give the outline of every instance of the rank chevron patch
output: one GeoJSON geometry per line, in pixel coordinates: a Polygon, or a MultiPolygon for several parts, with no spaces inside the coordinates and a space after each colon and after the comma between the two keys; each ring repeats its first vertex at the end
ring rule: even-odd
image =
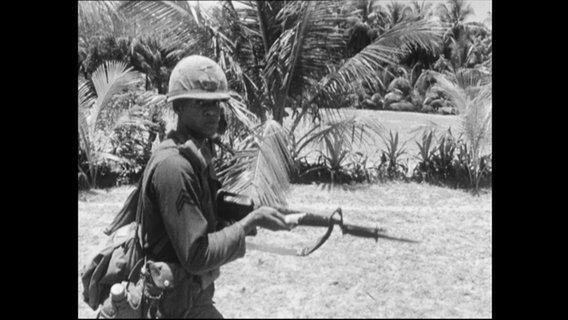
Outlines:
{"type": "Polygon", "coordinates": [[[182,211],[184,203],[191,204],[189,205],[194,205],[195,203],[193,199],[184,191],[180,191],[180,192],[176,201],[176,207],[178,211],[178,215],[182,211]]]}

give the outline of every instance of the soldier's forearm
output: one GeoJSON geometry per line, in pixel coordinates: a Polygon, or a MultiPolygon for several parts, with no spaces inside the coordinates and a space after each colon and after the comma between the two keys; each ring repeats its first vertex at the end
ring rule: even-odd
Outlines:
{"type": "Polygon", "coordinates": [[[234,224],[219,231],[208,234],[197,241],[185,264],[188,271],[193,274],[200,274],[212,270],[241,257],[245,255],[246,248],[245,239],[245,231],[241,224],[234,224]]]}

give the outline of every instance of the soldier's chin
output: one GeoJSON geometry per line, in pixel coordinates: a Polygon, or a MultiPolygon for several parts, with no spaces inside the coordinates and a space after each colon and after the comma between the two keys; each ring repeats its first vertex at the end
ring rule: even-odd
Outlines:
{"type": "Polygon", "coordinates": [[[211,126],[206,128],[202,131],[205,136],[209,138],[212,138],[217,132],[217,130],[218,126],[211,126]]]}

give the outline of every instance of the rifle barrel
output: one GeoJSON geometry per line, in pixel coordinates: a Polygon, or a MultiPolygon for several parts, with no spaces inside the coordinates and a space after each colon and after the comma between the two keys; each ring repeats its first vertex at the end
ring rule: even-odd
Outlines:
{"type": "MultiPolygon", "coordinates": [[[[379,238],[382,238],[397,241],[413,243],[417,243],[418,241],[403,238],[393,237],[385,234],[386,230],[383,228],[362,226],[360,225],[345,223],[341,220],[334,218],[331,223],[335,225],[339,225],[343,234],[349,234],[353,236],[368,238],[374,238],[377,242],[379,238]]],[[[288,223],[304,226],[325,227],[329,227],[330,223],[330,217],[287,209],[283,209],[277,208],[280,212],[286,215],[286,219],[288,223]]]]}

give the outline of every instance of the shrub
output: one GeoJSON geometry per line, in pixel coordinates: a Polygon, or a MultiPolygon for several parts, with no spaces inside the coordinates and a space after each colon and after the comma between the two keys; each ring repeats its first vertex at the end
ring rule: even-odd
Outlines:
{"type": "Polygon", "coordinates": [[[371,182],[371,176],[367,165],[368,157],[360,152],[353,153],[345,149],[344,141],[340,137],[331,135],[323,138],[326,144],[326,151],[317,151],[319,154],[315,161],[310,162],[307,155],[294,159],[296,173],[292,178],[292,182],[299,183],[309,183],[313,182],[324,183],[350,183],[371,182]]]}
{"type": "Polygon", "coordinates": [[[114,117],[98,117],[104,112],[113,96],[120,93],[124,90],[134,86],[140,81],[137,73],[132,71],[124,62],[116,61],[108,61],[95,70],[91,77],[92,79],[85,82],[79,78],[78,89],[78,138],[79,148],[83,149],[81,156],[84,161],[79,163],[79,172],[83,174],[81,177],[87,176],[89,187],[97,187],[97,171],[102,162],[107,160],[114,161],[122,161],[122,159],[108,153],[108,141],[110,137],[107,133],[114,131],[108,128],[109,123],[115,123],[114,117]],[[105,130],[98,129],[102,126],[107,129],[105,130]],[[81,166],[85,166],[87,170],[83,170],[81,166]]]}
{"type": "Polygon", "coordinates": [[[163,119],[163,114],[165,103],[148,103],[154,96],[154,92],[149,92],[137,91],[126,94],[119,97],[115,100],[115,105],[119,105],[123,110],[121,124],[115,127],[110,142],[112,146],[111,154],[125,160],[117,165],[112,171],[118,173],[117,179],[117,185],[128,184],[134,183],[138,180],[151,156],[152,147],[155,142],[162,141],[165,135],[165,122],[163,119]]]}
{"type": "Polygon", "coordinates": [[[400,91],[401,92],[403,97],[406,98],[410,93],[412,89],[411,85],[409,80],[404,77],[400,77],[393,79],[391,83],[389,84],[388,89],[389,92],[393,92],[396,90],[395,89],[400,91]]]}
{"type": "Polygon", "coordinates": [[[116,184],[119,185],[135,183],[140,176],[150,158],[152,143],[149,139],[148,131],[146,128],[142,128],[132,125],[126,125],[115,128],[115,133],[111,140],[113,147],[113,154],[125,159],[126,161],[119,163],[112,171],[117,173],[117,179],[116,184]]]}
{"type": "Polygon", "coordinates": [[[422,143],[417,143],[419,150],[419,157],[420,161],[414,169],[412,176],[412,180],[419,182],[424,182],[442,186],[448,186],[454,188],[472,188],[476,185],[483,187],[489,187],[491,184],[491,155],[485,155],[480,162],[479,174],[476,176],[475,166],[472,160],[471,151],[466,142],[461,137],[454,138],[450,130],[441,136],[436,145],[432,144],[435,138],[434,130],[427,133],[423,133],[422,139],[422,143]]]}
{"type": "Polygon", "coordinates": [[[428,134],[424,133],[422,136],[422,143],[416,142],[419,149],[419,157],[420,161],[414,169],[413,174],[413,179],[418,182],[422,182],[424,181],[428,182],[433,180],[434,165],[432,160],[434,156],[435,150],[432,144],[434,137],[434,131],[431,130],[428,134]]]}
{"type": "MultiPolygon", "coordinates": [[[[153,144],[156,140],[161,141],[165,135],[165,124],[163,112],[165,103],[151,102],[157,97],[154,92],[146,92],[142,90],[130,90],[113,95],[106,107],[100,110],[95,127],[95,131],[91,141],[103,157],[94,157],[90,164],[94,170],[96,177],[94,186],[102,188],[134,183],[138,180],[150,157],[153,144]]],[[[89,188],[89,162],[83,149],[79,147],[79,160],[78,179],[79,187],[89,188]]]]}
{"type": "Polygon", "coordinates": [[[457,156],[455,163],[456,170],[458,173],[458,179],[455,186],[457,188],[472,188],[476,192],[480,187],[484,188],[491,187],[492,181],[492,155],[488,154],[480,157],[478,170],[476,171],[475,163],[473,162],[470,149],[466,143],[460,140],[457,156]]]}
{"type": "Polygon", "coordinates": [[[432,141],[435,138],[433,130],[428,134],[423,134],[422,144],[418,144],[420,152],[420,161],[414,170],[412,179],[419,182],[425,182],[437,185],[455,186],[459,179],[454,161],[454,156],[457,146],[457,141],[452,135],[450,129],[448,132],[442,135],[438,141],[438,144],[431,149],[432,141]]]}
{"type": "Polygon", "coordinates": [[[386,146],[386,151],[383,150],[380,158],[380,162],[376,168],[376,177],[380,182],[384,182],[388,180],[406,180],[406,175],[408,171],[408,165],[402,161],[401,156],[407,152],[404,148],[405,143],[399,144],[399,138],[398,131],[393,137],[392,131],[389,131],[389,140],[382,138],[386,146]]]}
{"type": "Polygon", "coordinates": [[[370,171],[368,167],[368,156],[360,152],[356,152],[351,154],[351,160],[347,163],[346,167],[346,171],[350,177],[351,181],[358,182],[372,182],[371,177],[370,171]]]}
{"type": "Polygon", "coordinates": [[[355,153],[350,153],[346,151],[341,159],[341,163],[333,166],[333,162],[330,162],[330,158],[324,155],[320,155],[315,162],[309,162],[306,157],[296,159],[295,163],[297,174],[292,177],[292,183],[328,183],[332,184],[353,183],[371,182],[372,178],[367,165],[368,157],[359,152],[355,153]]]}
{"type": "Polygon", "coordinates": [[[384,109],[389,109],[391,104],[399,102],[403,99],[403,97],[399,90],[395,90],[395,91],[387,93],[384,97],[384,100],[383,105],[384,109]]]}
{"type": "Polygon", "coordinates": [[[344,168],[348,160],[349,151],[345,150],[344,145],[344,140],[339,136],[333,135],[323,136],[325,144],[325,149],[323,152],[318,150],[319,155],[315,164],[316,165],[307,165],[311,168],[300,174],[300,176],[305,175],[311,172],[316,171],[326,172],[325,178],[329,177],[329,182],[331,183],[340,182],[338,183],[346,182],[343,178],[348,178],[349,176],[348,172],[344,168]]]}
{"type": "Polygon", "coordinates": [[[159,37],[155,36],[134,38],[131,44],[131,62],[135,70],[142,72],[146,75],[148,81],[146,83],[146,89],[157,89],[158,93],[163,94],[167,92],[169,77],[171,72],[179,60],[188,53],[189,47],[183,46],[176,48],[169,46],[159,37]]]}

